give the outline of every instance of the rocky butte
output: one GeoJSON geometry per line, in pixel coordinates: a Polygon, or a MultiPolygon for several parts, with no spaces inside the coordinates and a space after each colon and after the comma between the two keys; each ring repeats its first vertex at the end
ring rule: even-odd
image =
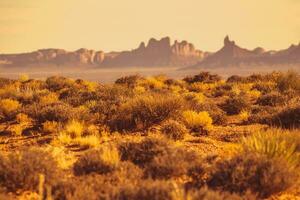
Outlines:
{"type": "Polygon", "coordinates": [[[253,65],[258,66],[263,66],[286,65],[291,65],[300,66],[300,43],[297,45],[292,45],[287,49],[282,50],[278,51],[266,51],[260,47],[253,49],[255,50],[250,50],[243,48],[239,47],[235,42],[230,40],[227,35],[224,40],[224,46],[218,51],[208,56],[199,62],[195,65],[188,68],[206,67],[210,68],[217,67],[230,67],[249,66],[253,65]]]}

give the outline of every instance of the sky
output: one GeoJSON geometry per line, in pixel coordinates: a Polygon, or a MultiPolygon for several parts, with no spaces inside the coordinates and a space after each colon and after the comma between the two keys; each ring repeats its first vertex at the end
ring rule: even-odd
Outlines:
{"type": "Polygon", "coordinates": [[[300,40],[300,0],[0,0],[0,53],[11,53],[28,52],[45,48],[60,48],[68,50],[75,50],[81,48],[109,51],[129,50],[137,47],[142,40],[146,42],[153,37],[158,39],[169,35],[172,40],[186,40],[194,44],[198,49],[206,51],[216,51],[222,47],[224,38],[227,34],[242,47],[253,49],[259,46],[269,50],[276,50],[286,48],[292,44],[298,44],[300,40]]]}

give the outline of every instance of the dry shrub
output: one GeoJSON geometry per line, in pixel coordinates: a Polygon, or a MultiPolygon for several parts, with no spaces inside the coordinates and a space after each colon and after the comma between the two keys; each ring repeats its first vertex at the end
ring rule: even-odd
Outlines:
{"type": "Polygon", "coordinates": [[[277,92],[271,92],[273,93],[266,94],[258,98],[256,103],[263,106],[275,106],[284,105],[288,99],[283,95],[277,92]]]}
{"type": "Polygon", "coordinates": [[[250,103],[246,96],[234,96],[234,97],[227,99],[225,103],[222,106],[223,110],[228,114],[230,115],[234,115],[238,114],[243,110],[247,110],[249,109],[251,104],[250,103]]]}
{"type": "Polygon", "coordinates": [[[26,115],[27,114],[20,113],[16,115],[16,122],[18,123],[11,125],[8,129],[8,131],[11,132],[12,135],[17,136],[21,136],[25,130],[27,130],[33,127],[33,120],[26,115]]]}
{"type": "Polygon", "coordinates": [[[112,195],[115,193],[116,187],[111,184],[107,183],[104,177],[100,175],[96,174],[92,174],[90,175],[82,176],[78,176],[74,178],[61,181],[52,188],[52,198],[56,200],[81,200],[85,199],[92,200],[111,200],[112,195]]]}
{"type": "Polygon", "coordinates": [[[226,81],[228,83],[242,83],[246,82],[246,78],[238,75],[233,75],[229,77],[228,77],[226,81]]]}
{"type": "Polygon", "coordinates": [[[47,78],[45,82],[46,82],[46,87],[51,91],[58,91],[62,89],[65,89],[71,87],[74,83],[75,82],[70,79],[64,77],[55,76],[47,78]]]}
{"type": "Polygon", "coordinates": [[[144,80],[142,79],[144,78],[139,75],[131,75],[129,76],[125,76],[120,78],[115,81],[116,84],[125,85],[126,87],[133,88],[136,86],[137,86],[139,80],[144,80]]]}
{"type": "Polygon", "coordinates": [[[107,200],[116,199],[120,187],[131,185],[137,185],[140,181],[142,177],[142,170],[133,164],[129,162],[121,162],[115,170],[107,174],[103,175],[97,174],[95,173],[83,176],[77,176],[68,180],[62,181],[58,184],[54,186],[52,195],[54,199],[65,200],[78,200],[87,199],[96,200],[100,199],[107,200]]]}
{"type": "Polygon", "coordinates": [[[282,110],[280,107],[264,106],[258,106],[256,105],[252,107],[251,113],[248,119],[248,123],[252,124],[255,123],[272,124],[272,117],[278,113],[282,110]]]}
{"type": "Polygon", "coordinates": [[[250,193],[244,194],[246,195],[241,196],[237,194],[233,194],[226,192],[215,191],[210,189],[207,187],[203,187],[199,190],[196,190],[188,193],[187,196],[188,199],[193,200],[255,200],[257,199],[256,196],[250,193]]]}
{"type": "Polygon", "coordinates": [[[291,90],[300,91],[300,77],[298,73],[294,71],[291,71],[281,74],[277,80],[277,88],[282,92],[289,90],[291,90]]]}
{"type": "Polygon", "coordinates": [[[119,164],[120,160],[119,154],[117,149],[115,147],[111,146],[102,146],[101,148],[93,150],[91,150],[81,156],[78,160],[74,165],[74,171],[75,175],[84,175],[92,173],[105,174],[111,172],[116,169],[119,164]]]}
{"type": "Polygon", "coordinates": [[[141,96],[131,99],[126,103],[121,106],[114,120],[111,121],[110,125],[112,130],[144,130],[152,126],[170,118],[178,116],[178,114],[182,106],[182,102],[180,98],[169,94],[164,95],[162,94],[150,94],[141,96]]]}
{"type": "Polygon", "coordinates": [[[174,200],[174,196],[173,192],[174,190],[174,186],[170,183],[172,182],[160,181],[156,181],[147,180],[140,182],[137,186],[133,185],[125,185],[119,189],[119,190],[114,199],[121,200],[142,200],[140,199],[147,200],[174,200]]]}
{"type": "Polygon", "coordinates": [[[25,108],[25,114],[29,115],[31,118],[36,119],[39,123],[43,123],[47,121],[54,121],[64,123],[72,119],[78,118],[80,117],[78,113],[74,108],[67,104],[59,102],[54,103],[46,105],[32,105],[25,108]]]}
{"type": "Polygon", "coordinates": [[[137,142],[124,142],[119,145],[119,149],[121,154],[121,160],[126,161],[130,161],[139,166],[143,167],[145,166],[152,161],[154,157],[161,154],[167,150],[170,146],[169,142],[166,139],[158,137],[154,137],[150,136],[152,137],[147,137],[142,140],[143,141],[137,142]]]}
{"type": "Polygon", "coordinates": [[[279,113],[271,117],[271,124],[277,126],[284,128],[299,128],[300,126],[300,105],[295,105],[297,106],[291,106],[285,109],[279,113]]]}
{"type": "Polygon", "coordinates": [[[276,90],[275,85],[275,83],[273,82],[258,82],[260,83],[256,83],[252,86],[252,90],[253,89],[260,91],[263,94],[271,93],[272,91],[276,90]]]}
{"type": "Polygon", "coordinates": [[[192,77],[187,77],[183,79],[186,82],[191,84],[192,83],[200,82],[207,83],[213,83],[218,82],[222,79],[221,78],[220,76],[216,74],[212,74],[208,72],[202,72],[192,77]]]}
{"type": "Polygon", "coordinates": [[[201,112],[198,113],[194,111],[189,110],[183,112],[182,115],[183,120],[186,125],[191,131],[201,133],[208,133],[208,131],[210,131],[212,127],[212,120],[208,112],[205,111],[201,112]]]}
{"type": "Polygon", "coordinates": [[[42,174],[45,176],[45,183],[50,185],[56,182],[60,177],[60,173],[57,166],[57,163],[54,159],[51,154],[39,149],[33,148],[35,149],[24,150],[20,152],[14,152],[7,155],[0,154],[0,185],[7,188],[7,190],[14,192],[18,190],[28,190],[37,191],[39,182],[39,175],[42,174]]]}
{"type": "Polygon", "coordinates": [[[242,153],[228,160],[224,160],[217,163],[213,172],[212,173],[208,183],[209,186],[216,189],[220,189],[225,191],[234,192],[242,194],[246,193],[248,190],[262,198],[265,198],[277,193],[281,192],[285,190],[294,184],[296,176],[296,172],[290,169],[285,161],[281,159],[268,158],[267,156],[260,155],[249,153],[242,153]]]}
{"type": "Polygon", "coordinates": [[[201,164],[200,155],[193,151],[190,151],[184,148],[173,148],[167,151],[166,151],[161,154],[156,156],[146,167],[145,172],[146,176],[155,179],[166,179],[183,177],[183,176],[188,174],[188,171],[192,168],[196,166],[201,166],[201,164]]]}
{"type": "Polygon", "coordinates": [[[165,135],[169,138],[175,140],[180,140],[184,139],[185,135],[189,132],[188,131],[184,125],[176,121],[172,120],[169,120],[165,122],[161,125],[161,133],[165,135]]]}

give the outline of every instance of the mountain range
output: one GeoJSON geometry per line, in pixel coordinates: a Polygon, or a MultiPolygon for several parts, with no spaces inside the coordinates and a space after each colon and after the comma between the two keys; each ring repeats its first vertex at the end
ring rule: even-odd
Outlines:
{"type": "Polygon", "coordinates": [[[185,69],[196,69],[199,67],[213,68],[224,67],[228,67],[249,66],[254,65],[258,66],[289,65],[300,67],[300,43],[297,45],[292,45],[287,49],[276,51],[266,51],[262,48],[258,47],[253,50],[249,50],[238,46],[235,42],[230,40],[227,35],[224,40],[224,45],[219,51],[212,53],[199,50],[191,43],[184,41],[179,42],[176,40],[172,45],[170,37],[166,37],[159,40],[151,38],[147,44],[143,42],[135,49],[129,51],[113,52],[106,53],[102,51],[89,50],[84,48],[74,51],[68,51],[61,49],[43,49],[28,53],[14,54],[0,54],[0,66],[23,66],[40,65],[77,66],[113,67],[149,67],[172,66],[181,67],[185,69]]]}

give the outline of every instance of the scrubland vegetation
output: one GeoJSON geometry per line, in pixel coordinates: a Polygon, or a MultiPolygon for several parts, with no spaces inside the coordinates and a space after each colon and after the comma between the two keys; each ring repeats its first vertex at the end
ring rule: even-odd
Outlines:
{"type": "Polygon", "coordinates": [[[0,79],[0,199],[40,199],[79,200],[84,199],[101,200],[206,200],[299,199],[300,193],[300,79],[299,74],[291,71],[286,73],[276,72],[264,75],[256,74],[246,77],[234,76],[224,79],[217,75],[205,72],[179,80],[170,79],[164,76],[146,77],[135,75],[120,78],[113,84],[104,84],[61,77],[49,77],[45,81],[30,79],[26,76],[21,76],[19,80],[0,79]]]}

